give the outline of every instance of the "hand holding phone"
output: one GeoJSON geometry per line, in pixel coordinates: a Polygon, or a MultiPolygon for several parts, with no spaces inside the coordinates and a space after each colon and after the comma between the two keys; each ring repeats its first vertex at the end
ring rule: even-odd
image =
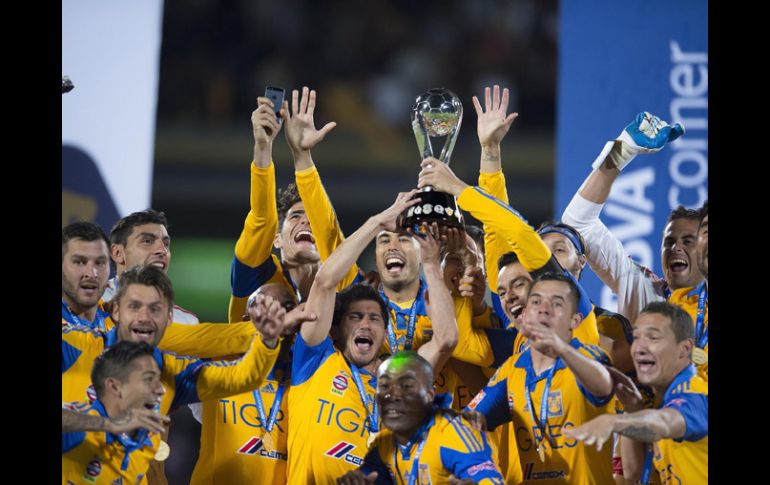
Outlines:
{"type": "Polygon", "coordinates": [[[265,92],[265,96],[272,101],[274,109],[277,118],[281,123],[281,118],[280,111],[284,101],[285,90],[279,87],[267,86],[265,92]]]}

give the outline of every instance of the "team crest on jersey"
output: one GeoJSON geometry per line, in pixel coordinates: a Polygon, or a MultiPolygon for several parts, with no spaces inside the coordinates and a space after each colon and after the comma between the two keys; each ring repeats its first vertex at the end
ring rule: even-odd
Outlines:
{"type": "Polygon", "coordinates": [[[237,453],[239,454],[252,455],[256,454],[263,446],[263,439],[256,437],[251,437],[242,447],[238,449],[237,453]]]}
{"type": "Polygon", "coordinates": [[[561,391],[555,391],[548,394],[548,413],[549,417],[559,417],[563,415],[563,409],[562,402],[561,391]]]}
{"type": "Polygon", "coordinates": [[[89,462],[86,467],[86,471],[84,477],[85,480],[92,483],[95,483],[97,478],[101,473],[102,469],[102,465],[98,459],[95,458],[89,462]]]}
{"type": "Polygon", "coordinates": [[[343,396],[345,391],[348,387],[349,383],[349,379],[344,372],[341,372],[333,378],[332,383],[331,392],[336,395],[343,396]]]}
{"type": "Polygon", "coordinates": [[[420,463],[419,466],[419,473],[420,485],[431,485],[431,481],[430,470],[428,464],[424,464],[420,463]]]}
{"type": "Polygon", "coordinates": [[[92,384],[87,387],[86,391],[86,395],[89,403],[93,403],[96,399],[97,398],[94,386],[92,384]]]}
{"type": "Polygon", "coordinates": [[[423,344],[426,343],[432,339],[433,334],[433,330],[431,329],[424,329],[423,332],[423,344]]]}

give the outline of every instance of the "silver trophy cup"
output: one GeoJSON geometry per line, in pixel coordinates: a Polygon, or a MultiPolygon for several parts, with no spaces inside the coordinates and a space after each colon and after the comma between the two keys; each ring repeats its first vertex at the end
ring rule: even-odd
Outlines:
{"type": "MultiPolygon", "coordinates": [[[[428,157],[434,157],[448,164],[458,136],[462,120],[463,108],[459,98],[452,92],[444,88],[432,88],[418,97],[411,112],[412,127],[422,160],[428,157]],[[439,156],[435,157],[430,137],[446,139],[439,156]]],[[[401,217],[401,225],[405,228],[415,228],[423,223],[435,222],[454,227],[463,227],[463,218],[455,198],[450,194],[436,191],[428,185],[418,195],[421,200],[420,204],[410,207],[401,217]]]]}

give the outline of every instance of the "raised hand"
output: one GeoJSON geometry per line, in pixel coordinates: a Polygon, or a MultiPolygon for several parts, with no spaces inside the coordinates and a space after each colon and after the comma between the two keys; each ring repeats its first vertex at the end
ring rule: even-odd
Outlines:
{"type": "Polygon", "coordinates": [[[137,429],[142,428],[146,429],[151,432],[160,433],[165,431],[164,425],[170,424],[170,418],[152,410],[141,408],[132,408],[117,416],[111,417],[105,420],[104,425],[105,430],[113,434],[118,435],[122,433],[131,433],[137,429]]]}
{"type": "Polygon", "coordinates": [[[336,126],[336,122],[329,122],[319,130],[315,129],[314,118],[314,112],[316,101],[316,92],[306,86],[302,88],[301,99],[298,90],[292,90],[291,110],[289,110],[288,102],[284,102],[280,112],[286,126],[285,131],[286,140],[295,158],[301,152],[309,151],[314,147],[336,126]]]}
{"type": "Polygon", "coordinates": [[[514,120],[518,117],[518,113],[513,113],[506,115],[510,95],[508,88],[503,89],[501,98],[499,85],[495,85],[491,91],[489,87],[485,87],[485,104],[483,110],[477,97],[473,96],[472,100],[478,117],[477,130],[479,141],[482,147],[492,147],[500,145],[502,140],[509,130],[514,120]]]}
{"type": "Polygon", "coordinates": [[[596,444],[597,451],[601,451],[603,446],[611,437],[614,427],[616,415],[604,414],[576,428],[564,428],[564,435],[569,438],[579,440],[584,442],[586,446],[596,444]]]}
{"type": "Polygon", "coordinates": [[[409,192],[403,192],[399,193],[393,205],[386,209],[376,216],[377,222],[381,229],[392,232],[396,232],[398,229],[396,222],[401,214],[410,207],[419,203],[420,201],[419,197],[413,198],[416,193],[417,195],[417,189],[414,189],[409,192]]]}
{"type": "Polygon", "coordinates": [[[421,189],[426,186],[430,186],[438,191],[448,193],[456,197],[468,186],[455,175],[451,170],[448,165],[432,157],[428,157],[422,161],[421,165],[422,169],[418,176],[418,188],[421,189]]]}
{"type": "Polygon", "coordinates": [[[266,346],[270,348],[275,348],[281,335],[283,330],[286,311],[278,301],[267,295],[259,293],[252,295],[249,299],[247,305],[247,310],[251,321],[255,327],[262,335],[262,339],[266,346]]]}
{"type": "Polygon", "coordinates": [[[568,343],[561,339],[554,330],[538,323],[527,323],[525,322],[522,327],[522,334],[530,340],[530,345],[543,354],[553,358],[560,356],[563,352],[564,348],[568,347],[568,343]]]}
{"type": "Polygon", "coordinates": [[[258,97],[258,108],[252,112],[251,119],[255,144],[261,147],[271,145],[280,130],[281,122],[275,115],[273,103],[269,98],[263,97],[258,97]]]}

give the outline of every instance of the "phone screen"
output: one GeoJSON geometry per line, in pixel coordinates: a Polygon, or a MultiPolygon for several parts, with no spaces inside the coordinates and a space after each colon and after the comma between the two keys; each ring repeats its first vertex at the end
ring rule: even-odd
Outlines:
{"type": "Polygon", "coordinates": [[[280,114],[279,113],[284,100],[285,89],[278,87],[267,86],[265,92],[265,97],[269,98],[273,103],[274,109],[277,117],[280,118],[280,114]]]}

